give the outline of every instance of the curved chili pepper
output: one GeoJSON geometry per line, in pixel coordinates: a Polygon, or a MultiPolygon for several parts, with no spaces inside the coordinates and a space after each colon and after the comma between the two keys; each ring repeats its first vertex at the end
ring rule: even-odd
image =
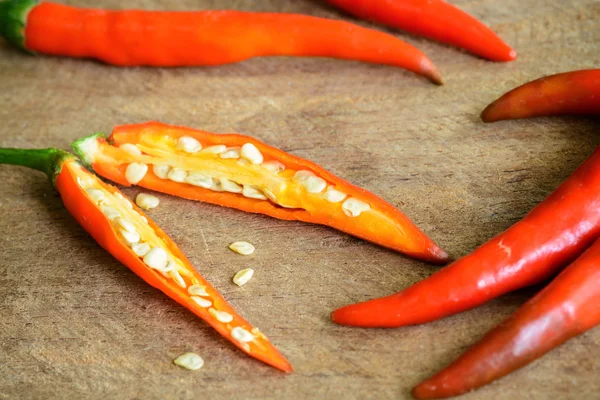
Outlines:
{"type": "Polygon", "coordinates": [[[474,54],[493,61],[510,61],[516,59],[516,52],[510,47],[491,29],[470,15],[443,0],[326,0],[330,3],[345,10],[349,13],[361,18],[374,21],[418,35],[462,48],[474,54]]]}
{"type": "Polygon", "coordinates": [[[332,320],[340,324],[367,327],[395,327],[428,322],[473,308],[505,293],[540,282],[552,276],[581,253],[600,233],[600,151],[599,147],[587,161],[583,164],[557,189],[519,222],[467,255],[429,277],[396,294],[340,308],[332,313],[332,320]]]}
{"type": "Polygon", "coordinates": [[[69,153],[55,149],[29,150],[1,148],[0,153],[0,164],[21,165],[45,172],[61,196],[66,208],[77,221],[101,246],[150,285],[160,290],[204,320],[231,342],[249,355],[285,372],[293,370],[287,361],[258,329],[253,327],[234,311],[214,287],[197,272],[172,240],[152,221],[143,215],[142,211],[128,200],[114,187],[103,182],[80,165],[77,159],[69,153]]]}
{"type": "Polygon", "coordinates": [[[508,92],[492,103],[482,112],[481,117],[484,122],[492,122],[509,119],[514,119],[554,115],[600,115],[600,69],[591,69],[563,73],[549,76],[535,80],[520,86],[508,92]]]}
{"type": "Polygon", "coordinates": [[[597,240],[590,248],[560,274],[544,289],[507,319],[489,333],[453,363],[437,374],[414,388],[413,395],[419,399],[443,398],[458,395],[482,386],[502,377],[528,364],[564,342],[600,324],[600,240],[597,240]]]}
{"type": "Polygon", "coordinates": [[[126,186],[137,184],[143,187],[185,198],[267,215],[283,220],[297,220],[326,225],[378,244],[430,262],[441,263],[447,260],[447,254],[430,239],[403,214],[393,206],[371,193],[347,182],[311,162],[276,149],[247,136],[232,134],[217,134],[153,122],[116,127],[107,142],[100,134],[79,140],[73,146],[82,159],[103,177],[126,186]],[[148,170],[138,177],[127,178],[128,170],[137,166],[148,170]]]}
{"type": "Polygon", "coordinates": [[[404,68],[426,77],[441,85],[441,78],[434,64],[418,49],[390,35],[346,22],[295,14],[222,11],[173,12],[132,10],[108,10],[77,8],[48,2],[38,4],[38,0],[8,0],[0,3],[0,33],[14,44],[28,51],[60,56],[92,58],[118,66],[154,66],[159,67],[219,65],[237,62],[259,56],[321,56],[383,64],[404,68]]]}

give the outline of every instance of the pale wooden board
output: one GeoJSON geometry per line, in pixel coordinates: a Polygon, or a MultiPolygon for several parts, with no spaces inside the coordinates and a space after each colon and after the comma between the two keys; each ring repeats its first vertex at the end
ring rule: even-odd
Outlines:
{"type": "MultiPolygon", "coordinates": [[[[263,330],[294,365],[296,373],[287,376],[244,355],[189,312],[150,287],[105,252],[74,222],[43,175],[17,167],[0,166],[0,381],[0,398],[247,399],[408,399],[411,387],[445,365],[532,295],[538,287],[507,295],[475,310],[423,326],[384,330],[353,329],[334,325],[327,315],[338,306],[396,292],[436,271],[436,267],[410,259],[327,228],[277,220],[158,194],[162,206],[149,213],[175,240],[198,268],[246,318],[263,330]],[[190,373],[171,364],[174,357],[187,350],[199,352],[207,361],[203,370],[190,373]],[[256,244],[256,253],[246,259],[227,250],[229,242],[243,239],[256,244]],[[255,279],[241,289],[231,283],[232,274],[247,265],[256,269],[255,279]]],[[[518,61],[506,64],[487,62],[433,41],[393,32],[428,53],[445,75],[446,85],[439,88],[410,73],[394,68],[325,59],[264,58],[216,68],[153,69],[145,68],[120,69],[89,61],[30,56],[1,44],[0,53],[0,146],[67,148],[74,139],[98,131],[109,132],[114,125],[154,120],[223,132],[243,132],[292,153],[316,161],[337,174],[376,193],[399,207],[456,258],[514,223],[565,179],[598,145],[598,120],[582,118],[548,118],[483,125],[477,117],[484,106],[508,89],[542,75],[600,65],[600,2],[596,0],[460,0],[455,3],[490,25],[518,51],[518,61]]],[[[600,399],[600,332],[597,328],[568,342],[539,361],[463,399],[600,399]]],[[[180,10],[214,8],[296,12],[355,20],[317,1],[138,0],[127,2],[128,7],[180,10]]],[[[68,1],[72,4],[125,7],[119,0],[103,1],[68,1]]],[[[132,198],[139,189],[125,189],[132,198]]]]}

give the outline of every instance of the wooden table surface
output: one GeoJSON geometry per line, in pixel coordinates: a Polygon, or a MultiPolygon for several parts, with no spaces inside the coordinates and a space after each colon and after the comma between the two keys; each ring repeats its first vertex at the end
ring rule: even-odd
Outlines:
{"type": "MultiPolygon", "coordinates": [[[[433,273],[437,268],[324,227],[278,220],[158,194],[162,205],[148,213],[173,238],[196,266],[250,322],[261,328],[295,367],[295,374],[285,375],[246,356],[191,313],[145,283],[98,246],[64,209],[59,197],[40,173],[5,165],[0,166],[0,364],[0,399],[410,399],[409,388],[445,365],[540,289],[536,287],[509,294],[471,311],[422,326],[369,330],[335,326],[328,312],[343,305],[393,293],[433,273]],[[174,366],[172,360],[186,350],[201,353],[207,364],[195,373],[174,366]],[[258,248],[252,256],[242,257],[226,249],[235,240],[248,240],[258,248]],[[232,274],[246,266],[257,270],[252,282],[240,288],[231,283],[232,274]]],[[[413,74],[395,68],[327,59],[266,57],[217,68],[121,69],[90,61],[31,56],[0,43],[0,146],[31,148],[55,146],[66,150],[74,139],[99,131],[109,132],[114,125],[155,120],[213,131],[245,133],[320,165],[398,206],[455,258],[465,254],[521,218],[587,158],[598,143],[598,120],[582,118],[543,118],[483,125],[477,117],[484,106],[507,90],[541,75],[600,66],[600,2],[596,0],[455,0],[455,4],[486,22],[519,52],[516,63],[489,63],[447,46],[397,32],[389,31],[424,50],[442,70],[447,84],[440,88],[413,74]]],[[[600,330],[596,329],[574,339],[520,371],[464,397],[468,399],[600,399],[600,330]]],[[[127,7],[186,10],[212,8],[297,12],[355,21],[319,1],[172,0],[127,2],[127,7]]],[[[67,2],[116,8],[125,6],[118,0],[67,2]]],[[[130,188],[123,191],[132,199],[141,189],[130,188]]]]}

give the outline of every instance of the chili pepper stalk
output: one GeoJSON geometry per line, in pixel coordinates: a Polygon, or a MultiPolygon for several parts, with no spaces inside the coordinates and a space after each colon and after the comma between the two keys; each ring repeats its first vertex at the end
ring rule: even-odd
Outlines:
{"type": "Polygon", "coordinates": [[[84,229],[106,250],[150,285],[160,290],[204,320],[244,352],[274,367],[286,372],[292,371],[291,366],[260,331],[253,327],[233,310],[214,287],[197,272],[171,239],[135,205],[125,198],[116,188],[105,183],[85,169],[73,155],[57,149],[27,150],[2,148],[0,152],[0,164],[12,164],[32,168],[46,173],[59,193],[66,208],[84,229]]]}
{"type": "Polygon", "coordinates": [[[553,280],[550,284],[507,319],[499,325],[450,365],[413,389],[413,395],[419,399],[445,398],[458,395],[485,385],[510,373],[530,363],[570,339],[600,324],[600,238],[590,248],[553,280]]]}
{"type": "Polygon", "coordinates": [[[297,14],[240,12],[231,10],[175,12],[134,10],[108,10],[81,8],[48,2],[39,3],[33,0],[4,0],[1,4],[0,25],[7,28],[0,31],[12,44],[32,52],[51,55],[95,59],[115,66],[150,66],[159,67],[223,65],[261,56],[296,56],[329,57],[388,65],[403,68],[424,76],[438,84],[443,83],[436,67],[421,51],[391,35],[346,22],[297,14]]]}
{"type": "Polygon", "coordinates": [[[185,198],[238,209],[246,212],[259,213],[286,220],[296,220],[329,226],[355,236],[429,262],[444,263],[448,255],[396,208],[375,195],[332,174],[316,164],[267,145],[251,137],[235,134],[217,134],[154,122],[116,127],[108,140],[99,134],[75,142],[73,146],[78,155],[101,176],[125,186],[134,184],[149,189],[185,198]]]}
{"type": "Polygon", "coordinates": [[[600,146],[565,182],[521,220],[471,253],[412,286],[393,295],[343,307],[331,313],[333,321],[339,324],[366,327],[397,327],[429,322],[473,308],[506,293],[541,282],[553,276],[585,250],[600,234],[600,191],[600,146]]]}

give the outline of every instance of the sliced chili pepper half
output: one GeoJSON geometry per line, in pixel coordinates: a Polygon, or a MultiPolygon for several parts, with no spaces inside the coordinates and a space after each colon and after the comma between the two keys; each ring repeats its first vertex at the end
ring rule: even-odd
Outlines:
{"type": "Polygon", "coordinates": [[[544,77],[524,84],[506,93],[492,103],[482,112],[481,117],[484,122],[494,122],[503,120],[555,115],[600,115],[600,69],[591,69],[568,72],[544,77]]]}
{"type": "Polygon", "coordinates": [[[106,250],[150,285],[160,290],[204,320],[244,352],[282,371],[291,372],[291,366],[260,331],[238,315],[213,286],[197,272],[175,244],[152,220],[148,219],[138,207],[124,197],[117,188],[103,182],[84,168],[74,156],[64,151],[53,149],[34,150],[0,149],[0,164],[22,165],[45,172],[60,194],[66,208],[85,230],[106,250]]]}
{"type": "Polygon", "coordinates": [[[380,198],[343,180],[311,162],[266,145],[251,137],[234,134],[216,134],[153,122],[116,127],[108,140],[99,134],[82,139],[73,144],[74,149],[99,175],[125,186],[136,184],[146,188],[185,198],[267,215],[284,220],[297,220],[329,226],[372,242],[430,262],[444,263],[448,255],[397,209],[380,198]]]}

